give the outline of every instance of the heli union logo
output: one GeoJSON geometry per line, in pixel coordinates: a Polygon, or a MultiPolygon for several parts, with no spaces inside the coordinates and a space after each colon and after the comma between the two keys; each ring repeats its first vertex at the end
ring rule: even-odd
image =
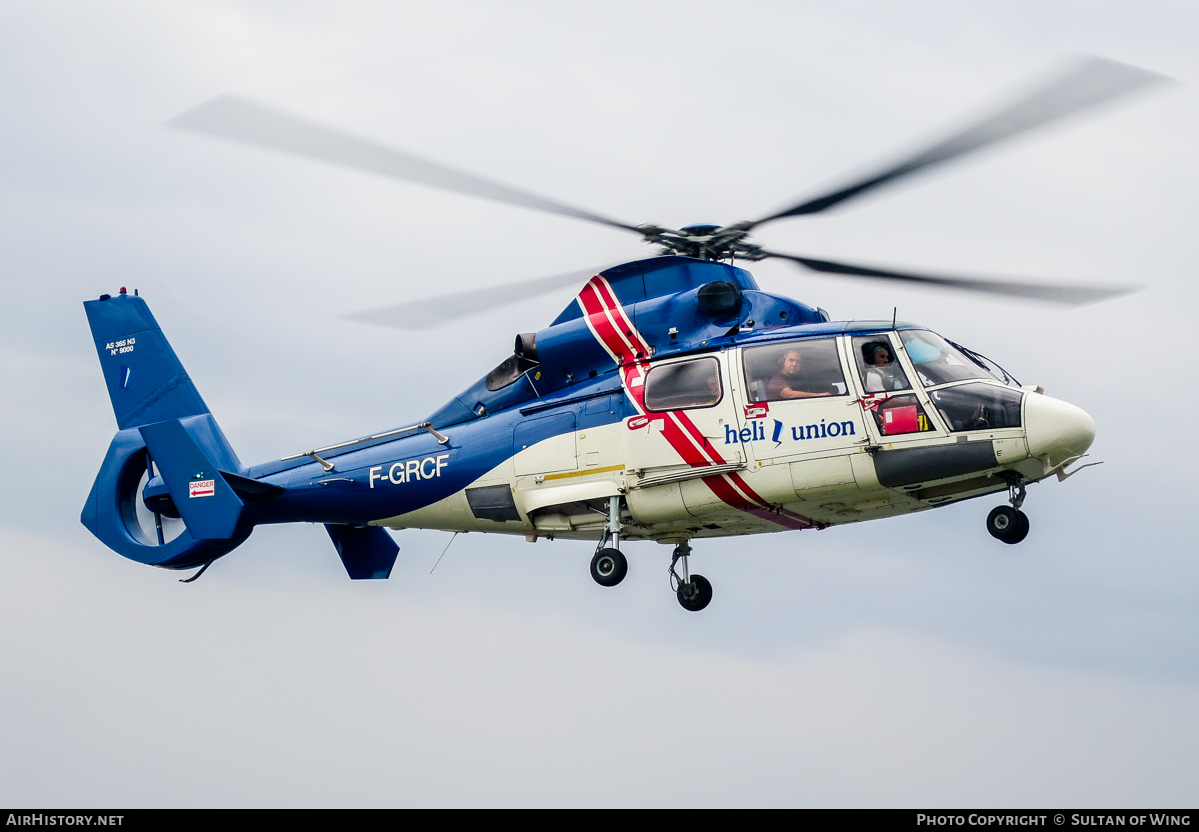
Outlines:
{"type": "MultiPolygon", "coordinates": [[[[856,435],[855,422],[851,420],[836,422],[827,422],[823,419],[820,423],[803,426],[793,426],[788,429],[782,422],[775,419],[769,439],[779,446],[785,438],[796,441],[831,438],[856,435]]],[[[725,444],[745,443],[767,439],[767,432],[761,421],[756,421],[739,429],[729,425],[725,425],[725,444]]]]}
{"type": "Polygon", "coordinates": [[[215,495],[215,479],[192,481],[188,483],[189,498],[206,497],[215,495]]]}

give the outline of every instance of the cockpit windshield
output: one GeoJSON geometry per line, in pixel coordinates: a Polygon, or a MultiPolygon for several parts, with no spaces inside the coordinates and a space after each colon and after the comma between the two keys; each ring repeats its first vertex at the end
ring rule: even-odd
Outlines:
{"type": "Polygon", "coordinates": [[[968,380],[1005,380],[1004,378],[991,373],[984,365],[933,332],[925,330],[905,330],[900,332],[905,350],[912,362],[922,384],[926,387],[933,387],[952,382],[968,380]]]}
{"type": "Polygon", "coordinates": [[[970,359],[979,365],[996,379],[1012,387],[1020,387],[1020,383],[997,363],[983,355],[953,342],[949,341],[952,346],[956,348],[970,359]]]}

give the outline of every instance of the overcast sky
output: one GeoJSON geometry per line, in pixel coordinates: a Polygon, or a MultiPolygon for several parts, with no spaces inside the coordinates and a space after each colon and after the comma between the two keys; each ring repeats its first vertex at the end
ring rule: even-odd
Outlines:
{"type": "Polygon", "coordinates": [[[7,301],[0,353],[0,805],[74,806],[633,805],[734,806],[1193,806],[1199,774],[1199,572],[1195,554],[1195,335],[1199,143],[1199,10],[1185,2],[632,3],[9,3],[0,4],[0,273],[7,301]],[[600,589],[587,574],[591,544],[463,535],[429,574],[449,535],[406,530],[391,581],[350,583],[320,526],[264,527],[192,585],[109,552],[78,519],[115,425],[80,302],[125,285],[139,288],[244,463],[255,463],[423,418],[504,358],[514,333],[543,328],[574,295],[573,288],[416,335],[336,320],[364,308],[639,258],[648,251],[632,235],[167,130],[162,122],[218,94],[240,94],[631,223],[732,222],[787,205],[959,124],[1082,53],[1143,65],[1182,82],[963,161],[824,216],[770,225],[759,242],[802,254],[987,275],[1144,286],[1138,295],[1074,310],[804,275],[775,262],[753,268],[763,287],[828,309],[836,319],[898,317],[924,323],[1095,416],[1097,469],[1029,488],[1030,538],[1015,548],[989,538],[982,523],[995,497],[865,525],[698,543],[691,565],[714,583],[714,602],[700,615],[681,610],[667,585],[668,547],[631,544],[629,577],[616,589],[600,589]]]}

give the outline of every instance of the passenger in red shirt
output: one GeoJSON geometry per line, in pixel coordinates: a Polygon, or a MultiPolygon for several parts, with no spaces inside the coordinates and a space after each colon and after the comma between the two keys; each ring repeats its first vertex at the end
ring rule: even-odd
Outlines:
{"type": "Polygon", "coordinates": [[[801,389],[801,353],[797,350],[790,350],[781,357],[781,370],[768,383],[766,389],[766,400],[771,401],[783,399],[789,399],[830,396],[829,392],[812,392],[801,389]]]}

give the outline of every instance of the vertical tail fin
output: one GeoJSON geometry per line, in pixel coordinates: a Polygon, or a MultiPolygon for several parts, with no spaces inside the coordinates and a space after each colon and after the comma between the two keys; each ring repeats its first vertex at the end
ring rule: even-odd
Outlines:
{"type": "Polygon", "coordinates": [[[119,429],[123,430],[169,419],[207,414],[209,410],[167,341],[145,302],[139,297],[123,293],[115,297],[103,296],[98,300],[84,303],[119,429]]]}

